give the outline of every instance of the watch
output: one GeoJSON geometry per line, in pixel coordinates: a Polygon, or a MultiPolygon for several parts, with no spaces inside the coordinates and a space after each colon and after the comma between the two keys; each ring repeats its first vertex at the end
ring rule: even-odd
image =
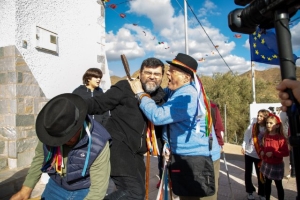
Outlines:
{"type": "Polygon", "coordinates": [[[150,95],[149,94],[144,92],[139,92],[141,93],[137,93],[135,96],[138,100],[140,104],[142,99],[142,98],[146,96],[150,98],[150,95]]]}

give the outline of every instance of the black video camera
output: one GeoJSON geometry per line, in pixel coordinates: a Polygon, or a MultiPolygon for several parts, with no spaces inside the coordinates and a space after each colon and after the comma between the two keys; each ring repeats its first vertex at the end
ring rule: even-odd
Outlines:
{"type": "Polygon", "coordinates": [[[242,9],[241,8],[231,11],[228,15],[228,25],[231,31],[241,33],[247,34],[251,34],[256,31],[257,25],[262,29],[269,29],[274,27],[274,12],[276,9],[283,8],[287,9],[290,17],[297,13],[297,12],[300,7],[300,0],[234,0],[236,5],[244,6],[248,4],[248,6],[242,9]]]}

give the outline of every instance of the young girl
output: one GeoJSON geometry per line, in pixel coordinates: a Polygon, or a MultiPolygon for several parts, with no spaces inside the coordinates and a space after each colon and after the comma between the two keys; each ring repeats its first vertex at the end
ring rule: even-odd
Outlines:
{"type": "Polygon", "coordinates": [[[260,178],[260,173],[259,169],[261,162],[261,160],[259,156],[259,152],[263,135],[265,131],[265,120],[269,115],[269,111],[264,109],[262,109],[258,111],[257,117],[257,121],[249,126],[244,135],[244,140],[242,146],[242,152],[245,156],[245,183],[246,191],[248,194],[248,200],[250,200],[255,199],[253,195],[253,192],[255,192],[255,187],[253,186],[252,179],[253,163],[254,163],[256,171],[258,182],[258,194],[260,199],[263,200],[265,195],[264,185],[260,178]]]}
{"type": "Polygon", "coordinates": [[[279,117],[275,115],[270,113],[266,121],[266,132],[263,139],[263,145],[261,148],[260,154],[263,160],[262,165],[260,169],[265,178],[265,189],[266,199],[269,200],[271,193],[271,187],[272,181],[274,179],[277,190],[278,196],[278,200],[284,200],[284,190],[282,185],[282,181],[284,174],[284,166],[283,157],[289,156],[289,151],[287,141],[283,133],[283,127],[279,117]]]}

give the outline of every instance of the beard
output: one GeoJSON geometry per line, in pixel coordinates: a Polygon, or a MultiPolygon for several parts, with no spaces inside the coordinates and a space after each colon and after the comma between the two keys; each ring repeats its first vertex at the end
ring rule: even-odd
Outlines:
{"type": "Polygon", "coordinates": [[[147,82],[142,83],[142,86],[145,92],[149,94],[150,94],[156,91],[160,86],[161,85],[156,82],[149,82],[145,81],[147,82]]]}

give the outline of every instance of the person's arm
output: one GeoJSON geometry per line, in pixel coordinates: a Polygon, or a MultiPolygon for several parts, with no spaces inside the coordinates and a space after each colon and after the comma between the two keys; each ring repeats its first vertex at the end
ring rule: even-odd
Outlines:
{"type": "Polygon", "coordinates": [[[281,138],[279,141],[279,148],[278,150],[273,152],[273,155],[276,157],[285,157],[289,156],[289,150],[288,146],[287,141],[285,138],[281,138]]]}
{"type": "Polygon", "coordinates": [[[198,102],[197,101],[197,92],[194,87],[185,86],[177,90],[163,105],[159,106],[149,97],[145,97],[141,99],[140,108],[149,120],[155,125],[163,125],[167,124],[174,123],[186,120],[190,120],[190,116],[196,116],[198,102]]]}
{"type": "Polygon", "coordinates": [[[285,79],[275,88],[279,91],[279,95],[278,95],[281,100],[282,107],[282,111],[286,111],[288,106],[290,106],[292,105],[292,101],[288,98],[290,98],[288,92],[287,94],[286,89],[291,89],[292,92],[296,100],[300,103],[300,82],[296,80],[293,80],[285,79]]]}
{"type": "Polygon", "coordinates": [[[43,144],[39,141],[37,146],[35,150],[35,156],[32,161],[30,169],[28,171],[26,178],[20,191],[19,191],[11,197],[11,200],[19,200],[28,199],[30,196],[36,184],[39,180],[42,174],[41,169],[44,160],[43,149],[43,144]]]}
{"type": "Polygon", "coordinates": [[[107,190],[109,182],[110,172],[110,154],[109,143],[108,141],[101,153],[96,159],[92,165],[90,169],[90,174],[91,184],[90,189],[88,194],[85,198],[85,200],[97,200],[102,199],[105,197],[107,190]]]}
{"type": "MultiPolygon", "coordinates": [[[[86,99],[85,100],[88,106],[88,114],[102,114],[107,111],[112,110],[118,105],[119,105],[122,100],[126,98],[124,95],[127,92],[123,90],[127,89],[126,88],[125,84],[129,84],[124,81],[120,81],[114,85],[108,90],[105,93],[97,95],[97,96],[86,99]]],[[[129,87],[128,90],[130,89],[129,87]]]]}
{"type": "Polygon", "coordinates": [[[222,139],[221,131],[225,130],[224,129],[222,122],[222,121],[221,117],[220,112],[217,106],[215,108],[215,124],[214,126],[217,139],[220,146],[223,146],[224,144],[223,137],[222,139]]]}
{"type": "Polygon", "coordinates": [[[245,152],[246,145],[248,144],[251,139],[252,135],[252,124],[250,124],[247,128],[247,129],[244,134],[244,137],[242,145],[242,149],[241,151],[243,155],[245,152]]]}

